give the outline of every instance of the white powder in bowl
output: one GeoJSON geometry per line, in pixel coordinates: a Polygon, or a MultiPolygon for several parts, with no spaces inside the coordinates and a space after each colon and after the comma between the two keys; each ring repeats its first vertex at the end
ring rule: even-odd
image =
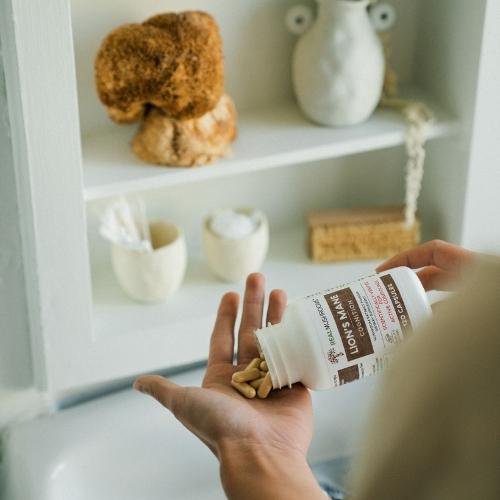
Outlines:
{"type": "Polygon", "coordinates": [[[242,239],[252,234],[257,228],[259,223],[255,214],[246,215],[235,211],[231,209],[223,210],[213,215],[210,221],[210,228],[212,232],[221,237],[229,239],[242,239]]]}

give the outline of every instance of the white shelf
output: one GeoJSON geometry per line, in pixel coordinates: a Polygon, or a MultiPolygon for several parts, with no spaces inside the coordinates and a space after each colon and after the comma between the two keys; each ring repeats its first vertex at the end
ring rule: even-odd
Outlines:
{"type": "MultiPolygon", "coordinates": [[[[118,286],[110,268],[96,270],[94,282],[94,341],[114,355],[114,366],[117,375],[126,370],[121,365],[126,365],[128,373],[177,366],[206,359],[209,337],[219,300],[223,293],[230,290],[242,291],[242,285],[233,285],[220,282],[213,277],[202,258],[194,258],[189,264],[186,279],[181,288],[169,301],[161,305],[144,305],[136,303],[127,298],[118,286]]],[[[262,271],[267,278],[267,289],[282,288],[286,290],[290,298],[299,297],[311,292],[327,288],[373,272],[376,265],[374,261],[331,264],[314,264],[308,259],[305,249],[305,234],[303,230],[272,236],[269,255],[262,271]]]]}
{"type": "MultiPolygon", "coordinates": [[[[306,120],[294,103],[241,113],[239,120],[239,137],[234,146],[232,157],[222,160],[215,164],[196,168],[170,168],[148,165],[135,158],[130,150],[129,144],[137,126],[115,126],[110,130],[83,138],[84,198],[89,201],[134,191],[138,191],[265,169],[343,156],[400,145],[404,143],[405,126],[399,113],[387,110],[377,110],[370,120],[360,125],[344,128],[330,128],[317,126],[306,120]]],[[[456,130],[456,123],[428,99],[422,99],[431,105],[437,118],[429,133],[429,138],[436,138],[451,134],[456,130]]],[[[411,93],[422,100],[421,93],[411,93]]]]}

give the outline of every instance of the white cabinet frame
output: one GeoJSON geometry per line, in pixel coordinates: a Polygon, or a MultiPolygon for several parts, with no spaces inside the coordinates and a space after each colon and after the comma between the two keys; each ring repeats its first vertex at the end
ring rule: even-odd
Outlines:
{"type": "MultiPolygon", "coordinates": [[[[94,338],[92,327],[92,296],[86,223],[77,93],[72,36],[72,25],[69,0],[0,0],[0,34],[9,103],[9,111],[23,241],[23,253],[29,308],[32,349],[36,388],[57,398],[83,387],[104,381],[127,376],[153,365],[158,366],[163,352],[173,347],[174,340],[155,336],[153,346],[144,345],[138,338],[94,338]],[[112,362],[114,355],[120,360],[116,363],[112,362]]],[[[493,130],[488,121],[500,115],[498,96],[491,109],[487,100],[483,100],[474,116],[465,120],[464,129],[474,129],[471,161],[463,156],[460,160],[466,171],[468,164],[474,193],[468,192],[462,229],[466,243],[471,243],[477,232],[475,225],[481,209],[476,202],[477,197],[483,195],[490,214],[495,210],[494,186],[472,179],[477,172],[488,175],[484,162],[487,156],[480,153],[487,143],[483,138],[493,130]]],[[[499,5],[498,0],[488,0],[486,6],[487,30],[480,53],[480,72],[473,75],[479,89],[488,88],[492,98],[499,84],[488,83],[499,55],[495,45],[500,40],[499,5]]],[[[475,9],[473,2],[461,0],[454,4],[464,12],[455,15],[464,23],[468,18],[468,9],[475,9]]],[[[468,109],[475,110],[476,91],[468,90],[465,96],[461,95],[468,109]]],[[[192,339],[184,341],[180,347],[180,359],[189,360],[192,339]]],[[[487,158],[500,158],[500,141],[489,138],[488,146],[497,150],[487,158]]],[[[450,158],[443,144],[437,159],[450,158]]],[[[456,70],[461,65],[458,57],[450,62],[456,70]]],[[[452,19],[451,26],[457,37],[457,25],[452,19]]],[[[460,178],[457,184],[465,186],[467,180],[460,178]]],[[[432,2],[427,1],[427,15],[432,2]]],[[[443,187],[436,183],[436,193],[443,187]]]]}
{"type": "Polygon", "coordinates": [[[36,387],[39,391],[55,392],[68,384],[68,374],[74,371],[73,365],[76,359],[85,359],[91,348],[91,296],[89,265],[85,226],[85,208],[82,191],[81,151],[70,12],[68,0],[33,1],[29,0],[0,0],[0,23],[11,128],[23,241],[23,253],[29,309],[33,361],[36,387]]]}

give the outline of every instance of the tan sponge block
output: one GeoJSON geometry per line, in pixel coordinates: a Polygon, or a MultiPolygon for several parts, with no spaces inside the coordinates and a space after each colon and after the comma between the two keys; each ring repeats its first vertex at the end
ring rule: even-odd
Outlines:
{"type": "Polygon", "coordinates": [[[404,207],[386,207],[366,209],[347,209],[322,212],[310,213],[308,217],[309,231],[309,246],[311,259],[318,262],[356,260],[372,260],[385,258],[413,247],[420,242],[420,222],[418,218],[412,227],[406,228],[404,222],[404,207]]]}

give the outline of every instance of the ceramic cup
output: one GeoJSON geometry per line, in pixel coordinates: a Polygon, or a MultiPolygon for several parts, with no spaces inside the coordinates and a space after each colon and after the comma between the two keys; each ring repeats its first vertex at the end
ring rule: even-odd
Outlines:
{"type": "Polygon", "coordinates": [[[269,240],[269,229],[266,216],[261,212],[245,208],[235,209],[236,212],[247,215],[253,215],[257,222],[257,227],[250,235],[236,239],[223,237],[213,232],[210,224],[212,219],[218,211],[214,212],[205,219],[203,226],[203,244],[205,253],[209,266],[216,276],[225,281],[234,283],[242,281],[247,275],[260,269],[265,259],[268,250],[269,240]]]}
{"type": "Polygon", "coordinates": [[[119,245],[113,244],[111,253],[114,272],[121,287],[129,297],[140,302],[151,303],[163,302],[178,289],[184,278],[187,262],[187,254],[184,236],[181,230],[175,225],[164,220],[158,220],[150,222],[150,228],[153,252],[138,252],[119,245]]]}

